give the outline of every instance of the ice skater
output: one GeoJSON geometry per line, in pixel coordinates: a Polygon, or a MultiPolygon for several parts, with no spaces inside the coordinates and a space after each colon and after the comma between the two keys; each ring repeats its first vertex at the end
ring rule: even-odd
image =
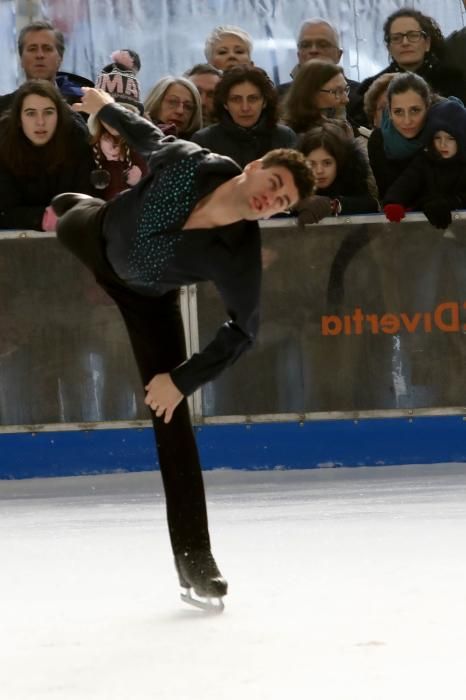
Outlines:
{"type": "Polygon", "coordinates": [[[97,116],[105,126],[118,131],[126,142],[148,158],[149,174],[133,187],[108,202],[69,192],[53,199],[53,207],[59,219],[57,234],[61,242],[93,272],[97,281],[116,302],[125,322],[146,393],[145,403],[152,409],[152,418],[165,493],[169,532],[183,599],[207,608],[222,609],[228,585],[219,570],[211,552],[204,487],[198,452],[185,398],[236,360],[252,343],[257,332],[261,273],[260,233],[257,221],[288,209],[313,191],[312,171],[302,155],[286,148],[270,152],[260,160],[249,163],[243,172],[234,161],[172,136],[166,137],[153,123],[117,105],[109,94],[89,87],[76,109],[97,116]],[[179,287],[208,280],[215,283],[229,317],[206,348],[187,359],[179,301],[179,287]]]}

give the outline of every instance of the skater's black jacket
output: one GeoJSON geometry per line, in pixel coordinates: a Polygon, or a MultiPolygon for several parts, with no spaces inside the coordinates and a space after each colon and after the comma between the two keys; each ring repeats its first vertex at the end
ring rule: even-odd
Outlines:
{"type": "Polygon", "coordinates": [[[197,202],[226,181],[242,173],[240,167],[230,158],[211,153],[196,144],[164,135],[154,124],[115,104],[107,104],[98,112],[99,119],[117,129],[127,143],[148,159],[149,174],[133,187],[106,204],[103,222],[103,233],[108,261],[121,280],[130,288],[145,296],[159,296],[180,286],[211,280],[217,288],[229,317],[208,345],[170,373],[172,379],[183,395],[189,395],[200,386],[214,378],[253,343],[258,327],[261,274],[260,236],[258,222],[243,220],[230,225],[209,229],[181,230],[197,202]]]}

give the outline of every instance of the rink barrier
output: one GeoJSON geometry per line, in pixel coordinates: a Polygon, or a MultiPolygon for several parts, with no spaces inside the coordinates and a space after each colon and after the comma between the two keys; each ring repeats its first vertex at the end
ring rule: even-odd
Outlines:
{"type": "MultiPolygon", "coordinates": [[[[189,399],[204,468],[278,469],[466,461],[466,387],[466,215],[459,211],[446,233],[435,231],[420,214],[410,214],[402,225],[389,224],[379,215],[329,219],[301,230],[293,219],[278,219],[263,223],[264,275],[261,332],[255,349],[217,379],[189,399]]],[[[81,265],[59,245],[53,233],[6,231],[0,233],[0,479],[154,469],[154,444],[140,385],[119,312],[81,265]]],[[[224,319],[223,310],[210,284],[182,289],[181,302],[189,354],[204,346],[224,319]]]]}

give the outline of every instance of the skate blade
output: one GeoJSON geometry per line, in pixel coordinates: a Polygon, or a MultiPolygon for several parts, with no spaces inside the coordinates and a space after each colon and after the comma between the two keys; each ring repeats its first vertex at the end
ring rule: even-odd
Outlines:
{"type": "Polygon", "coordinates": [[[196,595],[191,588],[183,589],[180,595],[182,601],[207,613],[216,614],[223,612],[225,606],[221,597],[201,597],[196,595]]]}

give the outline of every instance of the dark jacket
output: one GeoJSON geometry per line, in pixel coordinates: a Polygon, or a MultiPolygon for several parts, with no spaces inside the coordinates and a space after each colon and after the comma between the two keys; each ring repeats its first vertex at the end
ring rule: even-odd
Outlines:
{"type": "Polygon", "coordinates": [[[53,172],[46,171],[46,165],[41,158],[42,154],[40,147],[31,146],[31,156],[34,160],[36,167],[36,174],[29,176],[17,177],[2,160],[0,155],[0,229],[23,229],[42,230],[41,222],[46,207],[50,205],[52,197],[63,192],[74,191],[89,194],[94,194],[91,183],[90,174],[95,166],[93,160],[91,149],[87,142],[86,133],[73,123],[69,158],[53,172]]]}
{"type": "Polygon", "coordinates": [[[435,199],[443,197],[449,202],[451,209],[466,209],[466,164],[463,158],[457,156],[447,159],[443,159],[426,148],[417,155],[406,169],[387,191],[384,198],[384,204],[391,203],[401,204],[406,208],[417,210],[423,210],[426,204],[435,199]]]}
{"type": "Polygon", "coordinates": [[[455,101],[446,100],[431,106],[425,137],[428,144],[413,160],[400,176],[391,186],[385,194],[384,203],[399,203],[408,208],[424,210],[426,204],[437,198],[445,198],[452,209],[464,209],[466,205],[466,109],[455,101]],[[433,148],[433,137],[437,131],[445,131],[456,139],[457,152],[452,158],[444,159],[433,148]]]}
{"type": "MultiPolygon", "coordinates": [[[[82,93],[81,86],[93,87],[94,83],[88,79],[71,73],[61,72],[57,72],[56,77],[55,84],[58,89],[66,101],[70,104],[80,101],[82,93]]],[[[0,96],[0,114],[6,111],[10,107],[16,93],[15,91],[0,96]]]]}
{"type": "MultiPolygon", "coordinates": [[[[459,97],[466,105],[466,83],[461,70],[456,67],[449,65],[433,56],[428,56],[420,67],[414,72],[420,76],[429,84],[433,92],[445,97],[452,96],[459,97]]],[[[364,111],[364,95],[375,80],[382,75],[389,73],[399,73],[404,71],[393,61],[384,69],[375,75],[367,78],[361,82],[353,109],[353,119],[360,125],[369,126],[366,115],[364,111]]]]}
{"type": "Polygon", "coordinates": [[[344,166],[338,169],[337,176],[333,183],[328,188],[316,189],[315,194],[329,197],[333,199],[338,199],[341,205],[341,215],[347,215],[379,212],[379,206],[377,200],[370,194],[368,182],[369,176],[369,167],[366,155],[356,141],[351,144],[351,152],[344,166]]]}
{"type": "Polygon", "coordinates": [[[290,128],[284,125],[277,125],[272,127],[266,126],[262,118],[254,127],[244,128],[236,124],[226,112],[220,122],[199,130],[192,135],[191,141],[220,154],[228,156],[243,167],[250,162],[262,157],[269,151],[278,148],[295,148],[297,139],[295,132],[290,128]]]}
{"type": "Polygon", "coordinates": [[[150,173],[134,187],[122,193],[105,205],[103,233],[108,261],[123,283],[143,296],[159,296],[180,286],[210,280],[215,284],[230,319],[222,324],[215,337],[205,348],[170,373],[173,381],[184,395],[189,395],[204,383],[214,378],[253,343],[258,327],[261,268],[260,237],[258,222],[241,220],[230,225],[194,231],[182,228],[197,203],[222,184],[241,173],[241,169],[229,158],[214,154],[194,143],[164,135],[154,124],[115,104],[108,104],[100,110],[98,117],[117,130],[128,144],[148,159],[150,173]]]}
{"type": "Polygon", "coordinates": [[[385,153],[383,136],[381,130],[377,128],[372,131],[368,141],[368,149],[369,161],[377,186],[380,200],[382,200],[390,186],[397,180],[417,154],[416,153],[408,158],[400,159],[389,159],[385,153]]]}

